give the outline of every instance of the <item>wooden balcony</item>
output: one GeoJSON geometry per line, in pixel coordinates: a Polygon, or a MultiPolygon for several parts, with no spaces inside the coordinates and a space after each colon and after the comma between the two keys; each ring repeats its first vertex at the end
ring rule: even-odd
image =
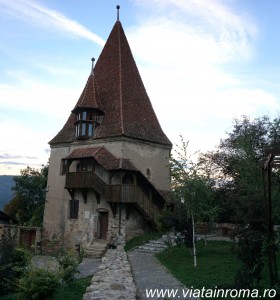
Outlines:
{"type": "Polygon", "coordinates": [[[106,193],[108,193],[108,186],[106,182],[105,182],[98,176],[93,172],[71,172],[66,174],[66,178],[65,187],[67,189],[72,189],[81,188],[83,189],[87,188],[91,188],[95,190],[100,194],[105,196],[106,193]]]}
{"type": "Polygon", "coordinates": [[[107,202],[112,203],[132,203],[136,204],[141,211],[149,218],[155,221],[159,211],[158,207],[152,202],[139,186],[133,184],[121,185],[110,185],[105,182],[97,175],[93,172],[72,172],[66,174],[66,179],[65,188],[68,189],[93,189],[101,195],[106,198],[107,202]]]}

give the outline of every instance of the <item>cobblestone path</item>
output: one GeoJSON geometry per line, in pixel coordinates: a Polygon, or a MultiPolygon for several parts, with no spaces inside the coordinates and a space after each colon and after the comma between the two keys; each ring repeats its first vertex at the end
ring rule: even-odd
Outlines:
{"type": "Polygon", "coordinates": [[[129,261],[131,266],[134,279],[137,289],[137,298],[142,300],[147,299],[154,299],[152,300],[161,299],[195,299],[183,295],[183,289],[186,293],[187,288],[184,287],[166,268],[162,266],[153,254],[149,253],[143,253],[131,251],[128,254],[129,261]],[[166,290],[166,294],[158,297],[155,293],[153,297],[147,297],[146,291],[152,290],[154,291],[155,289],[162,290],[164,293],[166,290]],[[173,292],[177,292],[176,297],[173,293],[173,295],[168,296],[167,292],[173,292]]]}

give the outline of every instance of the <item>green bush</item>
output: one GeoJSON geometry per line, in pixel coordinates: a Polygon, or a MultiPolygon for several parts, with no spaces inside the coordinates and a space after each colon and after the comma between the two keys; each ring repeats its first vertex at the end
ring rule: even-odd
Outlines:
{"type": "Polygon", "coordinates": [[[17,283],[22,274],[25,272],[30,262],[30,258],[31,258],[30,254],[26,249],[16,248],[12,240],[8,240],[8,239],[0,242],[0,294],[5,294],[12,291],[16,291],[17,283]]]}
{"type": "Polygon", "coordinates": [[[14,272],[16,280],[17,279],[18,279],[24,274],[28,267],[30,263],[31,259],[31,255],[29,251],[25,249],[21,248],[17,248],[13,250],[12,257],[12,268],[14,272]]]}
{"type": "Polygon", "coordinates": [[[259,231],[249,228],[245,228],[240,231],[237,253],[238,258],[241,260],[242,264],[236,275],[236,283],[238,287],[243,288],[250,288],[259,287],[259,284],[262,278],[262,273],[264,265],[263,247],[264,243],[264,235],[259,231]]]}
{"type": "Polygon", "coordinates": [[[60,266],[61,272],[60,270],[60,275],[63,281],[63,282],[68,283],[73,281],[74,279],[74,275],[79,272],[78,271],[77,269],[79,264],[81,261],[81,260],[76,254],[74,251],[70,251],[60,258],[58,258],[58,261],[60,266]]]}
{"type": "Polygon", "coordinates": [[[4,294],[10,291],[12,287],[10,283],[11,282],[12,282],[14,277],[14,273],[12,269],[12,263],[11,254],[13,250],[13,243],[9,242],[5,242],[1,241],[0,244],[0,294],[4,294]]]}
{"type": "Polygon", "coordinates": [[[31,299],[35,300],[39,299],[41,300],[51,298],[59,285],[59,281],[58,277],[55,273],[42,269],[34,269],[28,270],[30,271],[19,280],[19,290],[27,299],[31,299]]]}

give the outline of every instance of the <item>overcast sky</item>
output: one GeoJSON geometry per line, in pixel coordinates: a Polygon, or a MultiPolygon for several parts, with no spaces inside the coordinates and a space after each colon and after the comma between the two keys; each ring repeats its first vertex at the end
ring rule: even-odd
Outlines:
{"type": "Polygon", "coordinates": [[[246,114],[252,118],[267,115],[271,117],[278,115],[280,102],[280,87],[279,82],[280,70],[280,20],[279,16],[280,0],[124,0],[117,1],[82,0],[0,0],[0,132],[1,136],[0,151],[0,174],[18,174],[20,170],[27,166],[36,167],[47,163],[49,155],[49,142],[62,127],[78,99],[86,83],[91,67],[91,57],[98,59],[104,44],[116,20],[116,4],[121,5],[120,18],[146,88],[163,130],[174,144],[178,143],[180,133],[190,144],[190,151],[205,151],[213,149],[232,127],[232,120],[246,114]]]}

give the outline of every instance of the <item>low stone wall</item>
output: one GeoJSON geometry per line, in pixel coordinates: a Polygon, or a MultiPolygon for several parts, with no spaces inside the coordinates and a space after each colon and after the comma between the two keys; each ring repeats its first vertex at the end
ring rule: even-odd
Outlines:
{"type": "Polygon", "coordinates": [[[129,263],[127,257],[127,255],[122,245],[121,245],[114,249],[108,249],[105,255],[102,259],[102,262],[97,273],[93,276],[91,285],[87,289],[84,295],[83,300],[117,300],[119,299],[132,300],[136,299],[136,289],[129,263]]]}

